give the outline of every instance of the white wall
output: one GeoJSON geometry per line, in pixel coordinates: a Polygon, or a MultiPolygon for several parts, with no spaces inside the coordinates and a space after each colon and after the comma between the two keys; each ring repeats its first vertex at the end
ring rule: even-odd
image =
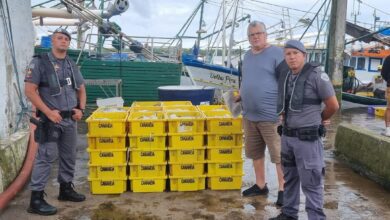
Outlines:
{"type": "MultiPolygon", "coordinates": [[[[5,33],[5,28],[1,19],[0,22],[0,140],[9,137],[14,131],[18,118],[17,114],[21,111],[21,107],[19,103],[19,99],[15,87],[17,88],[16,72],[13,68],[9,44],[8,45],[5,33]]],[[[5,8],[6,4],[8,4],[12,28],[13,40],[15,48],[17,67],[19,74],[22,95],[24,98],[24,84],[23,82],[26,68],[30,61],[33,54],[34,36],[34,32],[32,23],[31,2],[25,0],[21,1],[9,0],[0,0],[5,8]]],[[[8,20],[8,15],[6,15],[8,20]]]]}

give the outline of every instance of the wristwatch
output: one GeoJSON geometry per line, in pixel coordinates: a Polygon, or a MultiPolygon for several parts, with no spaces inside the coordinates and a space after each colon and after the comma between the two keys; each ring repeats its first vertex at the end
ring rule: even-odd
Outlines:
{"type": "Polygon", "coordinates": [[[78,109],[82,112],[83,116],[85,113],[85,109],[78,109]]]}

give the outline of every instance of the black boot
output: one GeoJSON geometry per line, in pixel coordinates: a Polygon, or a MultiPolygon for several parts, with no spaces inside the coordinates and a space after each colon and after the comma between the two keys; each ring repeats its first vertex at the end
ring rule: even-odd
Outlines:
{"type": "Polygon", "coordinates": [[[271,220],[296,220],[296,219],[290,216],[283,214],[285,213],[280,213],[277,217],[271,218],[268,219],[271,220]]]}
{"type": "Polygon", "coordinates": [[[35,213],[41,215],[52,215],[56,214],[57,210],[57,208],[47,203],[44,199],[44,195],[47,195],[43,192],[45,191],[32,191],[31,196],[30,205],[27,211],[30,213],[35,213]]]}
{"type": "Polygon", "coordinates": [[[283,205],[283,191],[278,191],[278,195],[276,203],[276,205],[282,207],[283,205]]]}
{"type": "Polygon", "coordinates": [[[74,186],[72,182],[67,182],[69,183],[61,183],[60,186],[60,192],[58,198],[60,200],[64,201],[81,202],[85,200],[85,196],[76,192],[74,189],[74,186]]]}

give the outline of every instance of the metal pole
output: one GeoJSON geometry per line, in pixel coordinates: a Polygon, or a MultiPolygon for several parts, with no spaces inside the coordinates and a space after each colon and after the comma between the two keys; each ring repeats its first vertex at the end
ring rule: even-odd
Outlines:
{"type": "Polygon", "coordinates": [[[226,14],[225,12],[226,8],[226,1],[224,0],[222,2],[222,15],[223,13],[222,18],[223,24],[222,41],[222,63],[223,65],[225,61],[226,47],[226,20],[225,15],[226,17],[225,13],[226,14]]]}
{"type": "Polygon", "coordinates": [[[327,61],[325,66],[325,70],[329,75],[335,90],[338,101],[341,103],[342,88],[343,74],[343,57],[345,37],[346,19],[347,4],[347,0],[333,0],[331,10],[329,30],[328,39],[328,48],[327,61]]]}
{"type": "Polygon", "coordinates": [[[198,34],[197,42],[197,46],[199,49],[200,51],[200,45],[201,35],[201,31],[203,18],[204,2],[206,0],[202,0],[201,10],[200,15],[199,27],[198,34]]]}

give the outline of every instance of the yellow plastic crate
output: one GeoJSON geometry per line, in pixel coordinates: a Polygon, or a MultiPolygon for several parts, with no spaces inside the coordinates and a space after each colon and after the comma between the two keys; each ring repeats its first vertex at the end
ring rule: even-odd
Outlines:
{"type": "Polygon", "coordinates": [[[204,190],[205,188],[205,182],[206,176],[204,175],[195,177],[190,176],[186,177],[178,176],[169,176],[170,182],[170,190],[173,191],[193,191],[204,190]]]}
{"type": "Polygon", "coordinates": [[[90,162],[91,164],[104,165],[119,165],[123,164],[127,162],[127,150],[126,148],[122,149],[93,149],[87,148],[87,152],[89,152],[90,156],[90,162]]]}
{"type": "Polygon", "coordinates": [[[125,178],[109,178],[105,179],[93,178],[87,178],[90,182],[90,189],[92,194],[120,194],[126,191],[127,183],[127,177],[125,178]]]}
{"type": "Polygon", "coordinates": [[[191,162],[204,161],[205,159],[205,148],[203,147],[196,147],[198,148],[178,149],[169,149],[169,161],[172,162],[182,163],[191,162]]]}
{"type": "Polygon", "coordinates": [[[206,118],[206,128],[208,132],[217,133],[233,133],[238,132],[236,133],[242,132],[242,119],[241,117],[235,118],[232,117],[230,112],[228,111],[204,111],[203,113],[205,114],[206,118]]]}
{"type": "Polygon", "coordinates": [[[159,101],[136,101],[132,103],[131,107],[137,107],[152,106],[161,106],[161,102],[159,101]]]}
{"type": "Polygon", "coordinates": [[[192,105],[192,102],[190,101],[162,101],[161,104],[161,106],[179,106],[188,105],[192,105]]]}
{"type": "Polygon", "coordinates": [[[155,134],[151,134],[149,135],[130,135],[129,138],[129,143],[130,149],[150,149],[154,148],[165,149],[166,145],[166,134],[159,134],[153,135],[155,134]]]}
{"type": "Polygon", "coordinates": [[[210,175],[231,175],[242,174],[243,172],[243,161],[241,160],[237,160],[239,161],[207,161],[207,173],[210,175]]]}
{"type": "Polygon", "coordinates": [[[115,136],[122,135],[126,135],[127,131],[127,125],[126,121],[128,116],[128,112],[108,112],[110,113],[102,112],[96,112],[86,119],[86,121],[88,124],[88,134],[91,136],[100,136],[104,137],[108,134],[115,136]]]}
{"type": "Polygon", "coordinates": [[[161,192],[165,191],[166,187],[166,183],[167,177],[165,176],[163,177],[146,177],[130,178],[130,184],[132,193],[133,192],[161,192]]]}
{"type": "Polygon", "coordinates": [[[241,189],[242,183],[242,178],[243,174],[238,174],[240,175],[227,175],[221,176],[211,175],[207,175],[207,185],[209,189],[214,190],[233,190],[237,189],[237,190],[241,189]]]}
{"type": "Polygon", "coordinates": [[[130,169],[130,176],[131,178],[136,177],[161,177],[166,176],[166,163],[158,163],[154,164],[146,163],[129,163],[130,169]]]}
{"type": "Polygon", "coordinates": [[[223,133],[208,133],[207,136],[207,146],[242,146],[242,142],[243,134],[241,133],[229,133],[231,134],[223,133]]]}
{"type": "Polygon", "coordinates": [[[135,135],[161,134],[165,133],[165,123],[164,116],[163,112],[131,112],[128,119],[130,127],[129,132],[130,134],[135,135]]]}
{"type": "Polygon", "coordinates": [[[185,134],[181,133],[169,133],[168,136],[168,147],[171,148],[188,148],[199,147],[204,146],[204,134],[202,133],[185,134]]]}
{"type": "Polygon", "coordinates": [[[166,162],[166,153],[165,149],[158,148],[154,149],[152,148],[150,149],[130,149],[129,156],[130,154],[130,163],[162,163],[166,162]]]}
{"type": "Polygon", "coordinates": [[[93,114],[96,113],[103,113],[103,115],[110,116],[110,114],[115,114],[123,112],[124,114],[124,112],[128,113],[129,112],[131,108],[129,107],[120,107],[109,106],[105,107],[100,107],[93,112],[93,114]]]}
{"type": "Polygon", "coordinates": [[[228,147],[220,146],[222,147],[208,147],[207,150],[207,160],[214,161],[225,161],[242,160],[242,146],[228,147]]]}
{"type": "Polygon", "coordinates": [[[89,177],[92,178],[98,178],[102,179],[107,178],[127,178],[126,169],[127,164],[115,165],[99,165],[89,164],[89,177]]]}
{"type": "Polygon", "coordinates": [[[198,111],[198,108],[196,106],[190,105],[174,105],[172,106],[165,106],[163,107],[163,111],[171,111],[175,112],[186,111],[198,111]]]}
{"type": "Polygon", "coordinates": [[[375,107],[375,115],[380,117],[384,117],[386,111],[386,107],[375,107]]]}
{"type": "Polygon", "coordinates": [[[87,135],[88,143],[88,147],[91,149],[109,149],[124,148],[128,147],[126,145],[126,135],[112,136],[95,136],[87,135]]]}
{"type": "Polygon", "coordinates": [[[227,106],[225,105],[198,105],[197,108],[201,111],[224,111],[228,110],[227,106]]]}
{"type": "Polygon", "coordinates": [[[168,129],[169,133],[199,133],[204,132],[204,126],[205,120],[204,116],[201,112],[197,111],[186,111],[178,112],[168,111],[170,112],[165,112],[166,118],[168,122],[168,129]]]}
{"type": "Polygon", "coordinates": [[[201,162],[197,161],[199,162],[187,162],[183,163],[175,162],[168,162],[169,170],[169,175],[176,176],[200,176],[204,174],[204,166],[205,162],[201,162]]]}
{"type": "Polygon", "coordinates": [[[131,112],[158,112],[163,110],[164,109],[160,106],[139,106],[135,107],[132,107],[130,111],[131,112]]]}

